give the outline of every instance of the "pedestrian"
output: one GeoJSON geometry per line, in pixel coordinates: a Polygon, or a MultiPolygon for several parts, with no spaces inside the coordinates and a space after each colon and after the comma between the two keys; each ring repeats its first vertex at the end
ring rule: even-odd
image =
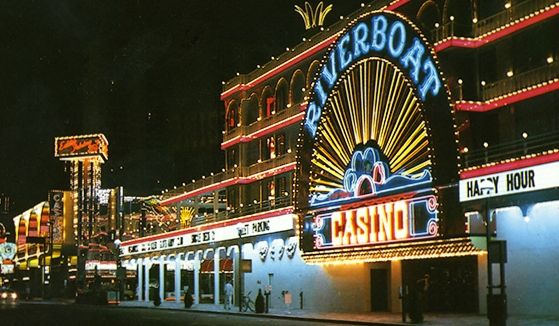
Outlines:
{"type": "Polygon", "coordinates": [[[255,301],[255,312],[258,313],[263,313],[265,310],[264,299],[261,289],[259,289],[258,292],[258,294],[255,301]]]}
{"type": "Polygon", "coordinates": [[[233,287],[230,280],[228,280],[225,285],[224,291],[225,297],[225,304],[224,306],[225,310],[231,310],[233,294],[233,287]]]}

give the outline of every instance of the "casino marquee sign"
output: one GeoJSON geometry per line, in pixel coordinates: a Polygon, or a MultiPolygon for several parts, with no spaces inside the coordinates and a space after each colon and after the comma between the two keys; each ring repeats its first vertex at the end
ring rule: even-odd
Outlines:
{"type": "Polygon", "coordinates": [[[416,27],[403,16],[390,12],[370,12],[362,15],[347,26],[325,56],[315,78],[301,131],[298,161],[300,173],[297,177],[297,209],[301,216],[300,223],[301,248],[307,261],[325,261],[343,258],[358,251],[362,260],[374,260],[375,255],[389,247],[403,247],[436,240],[453,232],[453,226],[463,225],[463,221],[453,221],[449,212],[456,204],[458,199],[443,186],[458,180],[458,158],[452,110],[434,52],[416,27]]]}

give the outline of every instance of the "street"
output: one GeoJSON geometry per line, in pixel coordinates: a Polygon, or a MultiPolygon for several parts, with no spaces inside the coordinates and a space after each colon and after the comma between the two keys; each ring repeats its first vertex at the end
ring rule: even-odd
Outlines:
{"type": "Polygon", "coordinates": [[[33,302],[20,302],[16,304],[0,304],[0,325],[4,326],[29,325],[53,325],[94,326],[101,325],[105,326],[114,325],[122,326],[163,325],[191,325],[195,326],[216,325],[239,325],[248,326],[265,324],[269,326],[282,325],[336,325],[331,323],[326,323],[268,318],[263,318],[251,316],[244,316],[215,313],[204,313],[188,311],[141,308],[125,308],[114,306],[102,306],[33,302]]]}

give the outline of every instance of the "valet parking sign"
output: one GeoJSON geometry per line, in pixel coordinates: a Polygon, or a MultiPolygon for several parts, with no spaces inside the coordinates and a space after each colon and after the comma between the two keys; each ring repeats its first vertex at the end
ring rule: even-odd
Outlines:
{"type": "Polygon", "coordinates": [[[559,161],[545,164],[533,166],[471,178],[464,179],[459,181],[460,193],[460,201],[462,202],[485,198],[501,196],[546,189],[557,187],[559,184],[559,161]]]}
{"type": "MultiPolygon", "coordinates": [[[[147,238],[122,242],[120,256],[135,255],[169,249],[174,249],[222,241],[238,239],[238,235],[237,224],[201,230],[195,228],[191,229],[186,229],[177,234],[176,232],[147,238]]],[[[243,237],[260,235],[289,230],[293,229],[295,219],[297,215],[287,214],[268,218],[249,221],[241,223],[243,227],[242,232],[243,237]]]]}

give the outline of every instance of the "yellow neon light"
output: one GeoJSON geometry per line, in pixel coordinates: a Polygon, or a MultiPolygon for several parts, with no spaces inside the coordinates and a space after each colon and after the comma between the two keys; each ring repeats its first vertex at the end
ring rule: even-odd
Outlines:
{"type": "Polygon", "coordinates": [[[411,176],[432,165],[430,157],[429,138],[420,102],[416,96],[413,88],[402,72],[390,62],[379,58],[366,58],[349,68],[329,97],[319,126],[311,163],[311,177],[309,188],[311,192],[325,193],[342,185],[343,176],[355,148],[359,144],[364,144],[372,140],[376,142],[389,161],[391,172],[402,171],[411,176]]]}

